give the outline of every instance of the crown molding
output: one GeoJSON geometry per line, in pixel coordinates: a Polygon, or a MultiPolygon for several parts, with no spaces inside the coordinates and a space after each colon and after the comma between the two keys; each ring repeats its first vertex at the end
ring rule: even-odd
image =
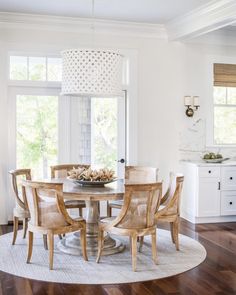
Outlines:
{"type": "Polygon", "coordinates": [[[174,19],[166,24],[167,31],[169,40],[186,40],[192,38],[194,38],[207,33],[227,26],[232,24],[236,22],[236,0],[214,0],[201,6],[182,16],[174,19]]]}
{"type": "Polygon", "coordinates": [[[90,33],[93,28],[96,33],[117,35],[126,36],[141,37],[148,38],[167,39],[167,35],[166,30],[164,25],[160,24],[138,23],[133,22],[113,21],[109,21],[101,19],[82,18],[68,17],[47,15],[29,14],[16,13],[0,12],[0,27],[15,28],[39,29],[59,31],[67,32],[90,33]]]}

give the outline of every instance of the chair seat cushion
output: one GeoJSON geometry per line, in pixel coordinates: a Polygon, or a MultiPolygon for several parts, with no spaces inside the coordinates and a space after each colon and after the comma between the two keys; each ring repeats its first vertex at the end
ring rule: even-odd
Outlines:
{"type": "Polygon", "coordinates": [[[29,211],[24,209],[19,206],[16,206],[14,209],[13,213],[15,217],[22,218],[30,218],[30,213],[29,211]]]}
{"type": "Polygon", "coordinates": [[[122,207],[123,203],[124,203],[123,200],[111,200],[113,201],[109,201],[109,204],[112,208],[112,206],[118,207],[122,207]]]}
{"type": "MultiPolygon", "coordinates": [[[[173,207],[170,208],[164,213],[160,215],[160,217],[163,216],[169,216],[176,215],[177,213],[177,208],[173,207]]],[[[160,205],[158,211],[158,212],[162,210],[167,206],[163,205],[160,205]]]]}
{"type": "Polygon", "coordinates": [[[106,217],[108,218],[104,218],[99,221],[102,223],[109,223],[113,221],[116,217],[106,217]]]}
{"type": "Polygon", "coordinates": [[[86,201],[80,200],[66,200],[65,202],[65,206],[68,208],[82,208],[86,207],[85,202],[86,201]]]}

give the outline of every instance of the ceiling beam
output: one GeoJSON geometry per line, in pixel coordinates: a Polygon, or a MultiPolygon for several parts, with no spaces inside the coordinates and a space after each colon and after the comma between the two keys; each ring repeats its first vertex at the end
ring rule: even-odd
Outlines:
{"type": "Polygon", "coordinates": [[[214,0],[190,12],[167,23],[166,26],[167,31],[169,40],[175,41],[176,40],[182,41],[197,37],[207,33],[227,26],[232,24],[236,22],[236,0],[214,0]]]}

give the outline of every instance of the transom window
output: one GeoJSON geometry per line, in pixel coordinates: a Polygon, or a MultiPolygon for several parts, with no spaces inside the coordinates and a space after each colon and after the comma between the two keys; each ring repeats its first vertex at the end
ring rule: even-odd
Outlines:
{"type": "Polygon", "coordinates": [[[62,69],[62,63],[61,58],[43,56],[10,56],[10,80],[33,81],[61,81],[62,69]]]}
{"type": "Polygon", "coordinates": [[[236,65],[226,64],[214,64],[214,127],[214,144],[221,145],[236,145],[236,65]]]}

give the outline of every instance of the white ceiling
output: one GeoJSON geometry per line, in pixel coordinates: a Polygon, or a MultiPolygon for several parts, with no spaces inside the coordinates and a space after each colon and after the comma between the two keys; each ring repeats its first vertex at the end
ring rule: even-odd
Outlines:
{"type": "MultiPolygon", "coordinates": [[[[137,22],[156,23],[162,24],[172,19],[188,12],[198,7],[212,1],[208,0],[95,0],[95,18],[114,20],[137,22]]],[[[76,17],[92,17],[92,0],[0,0],[0,11],[7,12],[13,12],[37,14],[43,14],[76,17]]]]}

